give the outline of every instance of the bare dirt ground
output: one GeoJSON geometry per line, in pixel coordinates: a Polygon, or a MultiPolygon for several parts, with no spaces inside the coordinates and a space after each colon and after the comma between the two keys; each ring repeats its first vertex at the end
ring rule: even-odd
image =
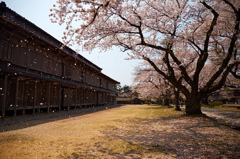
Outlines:
{"type": "Polygon", "coordinates": [[[174,158],[183,159],[202,158],[223,159],[227,158],[236,159],[240,158],[240,132],[223,125],[219,124],[210,118],[202,117],[188,117],[183,115],[183,112],[176,112],[173,108],[169,108],[161,106],[135,105],[124,105],[126,106],[117,107],[87,114],[76,115],[66,118],[60,118],[29,121],[24,123],[7,126],[7,125],[0,127],[7,132],[0,133],[0,158],[93,158],[174,158]],[[14,129],[9,129],[14,126],[14,129]]]}

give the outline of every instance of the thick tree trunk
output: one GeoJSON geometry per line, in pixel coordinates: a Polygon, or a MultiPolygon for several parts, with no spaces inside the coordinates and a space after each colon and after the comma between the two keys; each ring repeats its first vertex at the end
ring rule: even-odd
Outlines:
{"type": "Polygon", "coordinates": [[[170,102],[169,104],[169,99],[167,98],[163,98],[163,103],[162,104],[166,106],[169,106],[170,102]]]}
{"type": "Polygon", "coordinates": [[[175,104],[175,110],[177,111],[181,111],[178,100],[177,100],[175,104]]]}
{"type": "Polygon", "coordinates": [[[179,104],[179,90],[176,91],[174,87],[175,102],[175,110],[177,111],[181,111],[179,104]]]}
{"type": "Polygon", "coordinates": [[[202,114],[201,110],[201,106],[200,101],[202,101],[195,98],[190,98],[189,100],[189,97],[186,101],[186,115],[197,115],[202,114]]]}
{"type": "Polygon", "coordinates": [[[202,104],[208,105],[208,97],[204,97],[202,100],[202,104]]]}

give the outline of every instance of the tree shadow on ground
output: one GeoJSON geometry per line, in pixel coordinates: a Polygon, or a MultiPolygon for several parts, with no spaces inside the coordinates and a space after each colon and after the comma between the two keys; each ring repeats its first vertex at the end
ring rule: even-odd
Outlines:
{"type": "Polygon", "coordinates": [[[75,110],[63,111],[52,113],[46,114],[48,113],[44,113],[33,115],[25,115],[17,116],[16,118],[12,117],[9,117],[4,120],[6,121],[0,121],[0,132],[4,132],[21,129],[38,125],[51,122],[67,119],[73,117],[75,117],[85,115],[87,114],[105,110],[119,107],[124,106],[120,104],[119,105],[107,106],[95,107],[79,109],[75,110]]]}
{"type": "Polygon", "coordinates": [[[213,113],[217,115],[218,116],[222,116],[226,118],[239,119],[240,119],[240,113],[236,112],[227,111],[221,110],[213,109],[207,108],[209,109],[204,109],[204,112],[207,113],[213,113]]]}
{"type": "Polygon", "coordinates": [[[240,158],[239,146],[240,142],[240,136],[238,132],[227,127],[222,126],[215,123],[209,118],[201,117],[189,117],[183,116],[178,118],[172,117],[164,117],[147,119],[135,118],[128,119],[127,121],[121,121],[125,123],[125,125],[121,127],[117,126],[106,126],[103,132],[104,136],[103,139],[110,144],[105,144],[95,143],[98,151],[106,153],[114,158],[121,158],[128,157],[139,158],[146,157],[145,154],[150,154],[151,157],[155,158],[159,157],[176,158],[240,158]],[[121,141],[120,145],[135,145],[119,152],[113,150],[116,144],[121,141]]]}

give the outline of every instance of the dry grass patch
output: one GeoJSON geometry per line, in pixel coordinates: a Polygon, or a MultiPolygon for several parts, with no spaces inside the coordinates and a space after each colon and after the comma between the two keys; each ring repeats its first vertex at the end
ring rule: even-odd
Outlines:
{"type": "Polygon", "coordinates": [[[29,127],[0,133],[0,156],[4,158],[89,158],[180,158],[240,158],[239,146],[240,136],[239,132],[223,126],[217,125],[208,118],[200,117],[188,117],[181,115],[184,113],[174,111],[173,108],[169,108],[161,106],[135,105],[127,105],[125,106],[106,110],[89,114],[77,116],[66,119],[60,119],[39,124],[25,123],[32,126],[29,127]]]}
{"type": "Polygon", "coordinates": [[[201,106],[208,108],[219,109],[220,110],[229,111],[236,112],[240,112],[240,109],[237,108],[240,107],[240,105],[238,104],[231,104],[233,105],[229,104],[225,104],[217,106],[211,107],[207,105],[202,104],[204,105],[201,106]]]}
{"type": "MultiPolygon", "coordinates": [[[[228,106],[218,106],[214,108],[217,109],[228,111],[239,112],[240,112],[240,109],[237,109],[237,106],[232,106],[234,107],[228,106]]],[[[239,105],[239,107],[240,107],[240,106],[239,105]]]]}

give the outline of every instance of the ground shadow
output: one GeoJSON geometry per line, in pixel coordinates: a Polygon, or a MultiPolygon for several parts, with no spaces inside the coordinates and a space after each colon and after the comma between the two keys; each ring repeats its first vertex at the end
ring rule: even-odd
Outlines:
{"type": "Polygon", "coordinates": [[[68,118],[75,117],[87,114],[105,110],[107,109],[111,109],[123,106],[124,105],[119,104],[118,105],[106,106],[95,107],[79,109],[75,110],[63,111],[51,113],[44,113],[33,115],[23,115],[15,117],[7,117],[4,121],[0,121],[0,132],[13,131],[11,130],[23,129],[29,127],[38,125],[50,122],[67,119],[68,118]]]}
{"type": "Polygon", "coordinates": [[[208,113],[213,113],[217,115],[218,116],[222,116],[226,118],[239,119],[240,119],[240,113],[236,112],[226,111],[216,109],[206,108],[208,109],[204,108],[206,109],[203,108],[203,112],[204,110],[205,114],[208,113]]]}
{"type": "MultiPolygon", "coordinates": [[[[142,147],[140,153],[136,154],[136,151],[133,150],[125,152],[124,154],[120,153],[115,153],[114,156],[111,152],[107,155],[111,155],[117,158],[123,158],[130,155],[134,156],[137,158],[142,158],[145,153],[161,153],[164,155],[171,156],[174,158],[240,158],[239,146],[240,142],[240,137],[237,131],[233,133],[230,131],[235,131],[220,125],[209,118],[205,117],[189,117],[183,116],[178,118],[172,117],[145,119],[136,118],[125,121],[126,126],[122,128],[117,127],[106,127],[103,132],[106,142],[108,138],[113,138],[117,140],[120,140],[137,145],[137,147],[142,147]]],[[[99,151],[106,151],[106,147],[101,146],[97,146],[99,151]]]]}

